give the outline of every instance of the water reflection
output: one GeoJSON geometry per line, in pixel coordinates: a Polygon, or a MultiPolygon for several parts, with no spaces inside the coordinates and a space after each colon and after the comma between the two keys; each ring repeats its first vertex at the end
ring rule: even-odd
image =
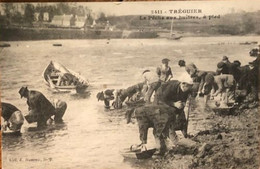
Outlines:
{"type": "MultiPolygon", "coordinates": [[[[67,124],[65,123],[61,124],[53,124],[44,128],[38,129],[37,127],[33,127],[23,128],[23,129],[22,133],[16,133],[4,134],[2,138],[2,141],[3,149],[8,151],[12,149],[17,147],[19,148],[26,147],[26,144],[30,143],[31,144],[35,143],[38,144],[38,143],[41,144],[47,143],[53,140],[53,138],[61,136],[65,136],[68,135],[67,130],[67,124]]],[[[46,144],[47,147],[51,146],[48,144],[46,144]]]]}
{"type": "Polygon", "coordinates": [[[87,92],[79,93],[71,94],[71,96],[70,94],[71,98],[76,100],[79,99],[86,99],[90,98],[91,94],[91,92],[89,91],[85,91],[87,92]]]}

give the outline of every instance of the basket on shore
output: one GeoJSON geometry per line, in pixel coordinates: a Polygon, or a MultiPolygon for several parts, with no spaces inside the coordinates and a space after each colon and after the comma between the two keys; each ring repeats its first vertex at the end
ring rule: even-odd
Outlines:
{"type": "Polygon", "coordinates": [[[121,155],[125,158],[132,158],[143,159],[147,159],[152,157],[156,150],[155,148],[153,149],[151,149],[143,151],[139,150],[140,151],[128,151],[130,150],[121,151],[121,155]]]}

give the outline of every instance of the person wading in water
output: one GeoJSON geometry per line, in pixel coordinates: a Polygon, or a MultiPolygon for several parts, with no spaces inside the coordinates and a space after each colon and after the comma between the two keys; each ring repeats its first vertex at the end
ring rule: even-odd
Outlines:
{"type": "Polygon", "coordinates": [[[37,124],[37,127],[40,128],[44,127],[47,125],[47,121],[53,114],[54,116],[56,111],[55,108],[52,104],[41,92],[32,90],[28,90],[28,88],[27,87],[23,87],[19,90],[19,94],[21,95],[21,98],[24,97],[28,100],[27,101],[29,112],[30,115],[37,116],[36,120],[37,124]]]}
{"type": "Polygon", "coordinates": [[[168,64],[169,64],[169,62],[170,60],[166,58],[164,59],[162,59],[162,65],[157,68],[157,71],[156,71],[159,77],[159,78],[162,82],[166,82],[170,81],[173,76],[172,73],[171,69],[168,64]]]}

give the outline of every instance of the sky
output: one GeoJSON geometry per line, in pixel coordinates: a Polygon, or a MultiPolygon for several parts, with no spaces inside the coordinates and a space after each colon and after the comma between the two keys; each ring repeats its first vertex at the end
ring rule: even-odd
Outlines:
{"type": "Polygon", "coordinates": [[[164,10],[179,9],[201,9],[203,14],[208,15],[213,15],[231,13],[233,7],[234,12],[241,11],[252,12],[260,10],[260,0],[233,0],[231,1],[182,1],[160,2],[113,2],[103,3],[99,2],[93,3],[82,3],[82,5],[87,6],[95,12],[100,13],[98,12],[103,12],[110,15],[150,15],[152,10],[161,10],[166,11],[164,10]]]}
{"type": "MultiPolygon", "coordinates": [[[[247,12],[252,12],[260,10],[260,0],[228,0],[216,1],[184,1],[152,2],[96,2],[78,3],[76,4],[86,6],[89,8],[96,14],[103,12],[107,15],[152,15],[151,10],[162,10],[164,15],[175,15],[169,14],[168,10],[189,9],[201,9],[202,11],[201,15],[222,15],[227,13],[244,11],[247,12]]],[[[191,15],[198,15],[200,14],[188,14],[191,15]]],[[[53,3],[47,3],[49,5],[53,3]]],[[[1,5],[0,8],[1,11],[1,5]]]]}

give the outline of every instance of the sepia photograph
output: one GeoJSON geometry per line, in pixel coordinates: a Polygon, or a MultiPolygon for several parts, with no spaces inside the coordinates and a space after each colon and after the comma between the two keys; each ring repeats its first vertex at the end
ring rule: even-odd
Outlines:
{"type": "Polygon", "coordinates": [[[229,1],[172,1],[148,2],[45,2],[0,3],[0,97],[2,157],[2,169],[185,169],[260,169],[259,135],[259,87],[260,37],[260,0],[231,0],[229,1]]]}

